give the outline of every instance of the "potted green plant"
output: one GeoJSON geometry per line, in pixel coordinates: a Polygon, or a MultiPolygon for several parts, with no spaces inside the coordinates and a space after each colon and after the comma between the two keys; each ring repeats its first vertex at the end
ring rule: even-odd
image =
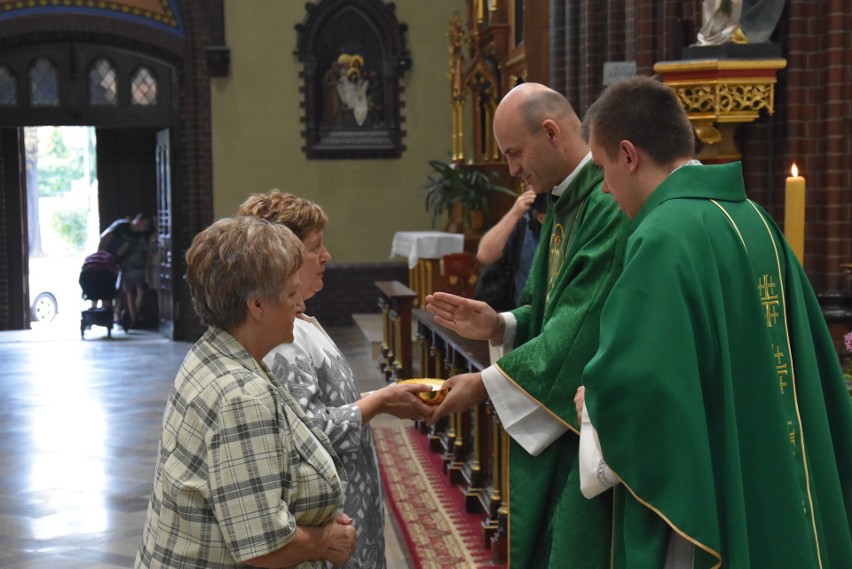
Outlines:
{"type": "Polygon", "coordinates": [[[492,196],[497,193],[502,193],[513,197],[517,195],[510,189],[495,183],[496,173],[492,172],[487,174],[475,168],[467,168],[454,163],[447,163],[437,160],[430,160],[429,164],[432,169],[420,189],[420,193],[424,195],[426,209],[432,213],[433,228],[438,217],[445,212],[451,214],[447,229],[451,231],[457,231],[465,227],[477,229],[476,217],[482,219],[487,211],[492,196]]]}

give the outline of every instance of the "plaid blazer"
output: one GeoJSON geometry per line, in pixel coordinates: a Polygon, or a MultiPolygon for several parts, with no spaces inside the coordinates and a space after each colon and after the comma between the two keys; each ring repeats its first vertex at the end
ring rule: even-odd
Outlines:
{"type": "MultiPolygon", "coordinates": [[[[178,373],[166,407],[152,495],[135,568],[177,567],[206,569],[242,567],[244,561],[278,550],[294,538],[297,525],[317,526],[330,519],[340,506],[347,476],[325,433],[306,422],[302,409],[285,389],[274,384],[268,374],[229,333],[211,327],[188,353],[178,373]]],[[[325,562],[307,562],[297,567],[324,568],[325,562]]]]}

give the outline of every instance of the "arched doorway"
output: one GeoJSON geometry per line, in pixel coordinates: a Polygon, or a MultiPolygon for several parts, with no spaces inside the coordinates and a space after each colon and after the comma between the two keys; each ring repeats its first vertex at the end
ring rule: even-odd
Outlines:
{"type": "MultiPolygon", "coordinates": [[[[187,289],[172,277],[185,271],[181,252],[188,248],[194,236],[213,219],[210,78],[229,74],[230,52],[224,44],[224,0],[111,0],[103,3],[80,5],[9,4],[0,14],[0,82],[0,132],[0,330],[26,328],[26,202],[23,198],[22,126],[55,125],[93,125],[116,159],[101,159],[100,175],[115,182],[101,207],[102,223],[150,206],[158,218],[161,334],[176,340],[194,341],[205,329],[194,313],[187,289]],[[34,81],[53,68],[55,80],[39,88],[37,97],[59,95],[56,104],[32,104],[34,81]],[[156,92],[151,89],[151,77],[157,80],[156,92]],[[155,94],[156,104],[145,98],[155,94]]],[[[102,142],[100,152],[108,152],[102,142]]]]}
{"type": "MultiPolygon", "coordinates": [[[[170,155],[158,153],[158,143],[169,149],[169,132],[174,128],[176,71],[173,65],[150,55],[93,43],[63,42],[32,45],[4,51],[0,56],[0,124],[4,129],[3,142],[19,150],[5,149],[3,171],[11,174],[26,164],[22,154],[22,127],[48,125],[87,125],[96,127],[99,233],[113,220],[144,211],[156,213],[158,237],[154,248],[158,253],[171,249],[171,196],[158,197],[158,190],[170,192],[170,180],[161,180],[157,173],[171,172],[170,155]],[[165,168],[157,168],[157,159],[169,162],[165,168]]],[[[4,194],[9,202],[17,204],[30,215],[20,215],[20,228],[11,234],[19,238],[6,241],[10,250],[20,249],[21,271],[9,271],[10,305],[13,309],[11,327],[26,327],[29,319],[30,294],[27,283],[28,226],[39,221],[32,213],[38,188],[28,187],[26,174],[5,177],[4,194]]],[[[158,264],[151,273],[162,276],[156,280],[156,296],[162,300],[159,307],[159,327],[169,337],[173,332],[170,254],[158,254],[155,258],[158,264]]]]}

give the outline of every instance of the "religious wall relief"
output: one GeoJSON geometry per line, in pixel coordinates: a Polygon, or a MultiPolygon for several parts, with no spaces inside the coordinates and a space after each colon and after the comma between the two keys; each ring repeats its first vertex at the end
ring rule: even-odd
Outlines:
{"type": "Polygon", "coordinates": [[[398,22],[394,13],[394,5],[375,0],[321,0],[306,5],[307,17],[296,28],[299,34],[296,54],[303,65],[301,75],[303,93],[305,153],[311,159],[393,158],[400,157],[405,148],[402,141],[405,133],[401,129],[400,80],[411,64],[404,36],[407,26],[398,22]]]}

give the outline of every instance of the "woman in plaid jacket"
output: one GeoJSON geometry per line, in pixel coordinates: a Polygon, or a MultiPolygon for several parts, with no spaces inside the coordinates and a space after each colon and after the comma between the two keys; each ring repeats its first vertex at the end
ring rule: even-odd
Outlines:
{"type": "Polygon", "coordinates": [[[261,360],[277,344],[293,341],[293,323],[301,301],[298,271],[302,261],[300,241],[285,227],[248,217],[219,220],[196,236],[187,254],[187,281],[198,316],[210,327],[185,358],[167,402],[151,501],[135,568],[233,568],[250,566],[324,568],[326,560],[343,565],[354,551],[355,531],[348,516],[339,512],[347,479],[342,464],[324,433],[305,420],[305,414],[287,391],[273,382],[261,360]]]}

